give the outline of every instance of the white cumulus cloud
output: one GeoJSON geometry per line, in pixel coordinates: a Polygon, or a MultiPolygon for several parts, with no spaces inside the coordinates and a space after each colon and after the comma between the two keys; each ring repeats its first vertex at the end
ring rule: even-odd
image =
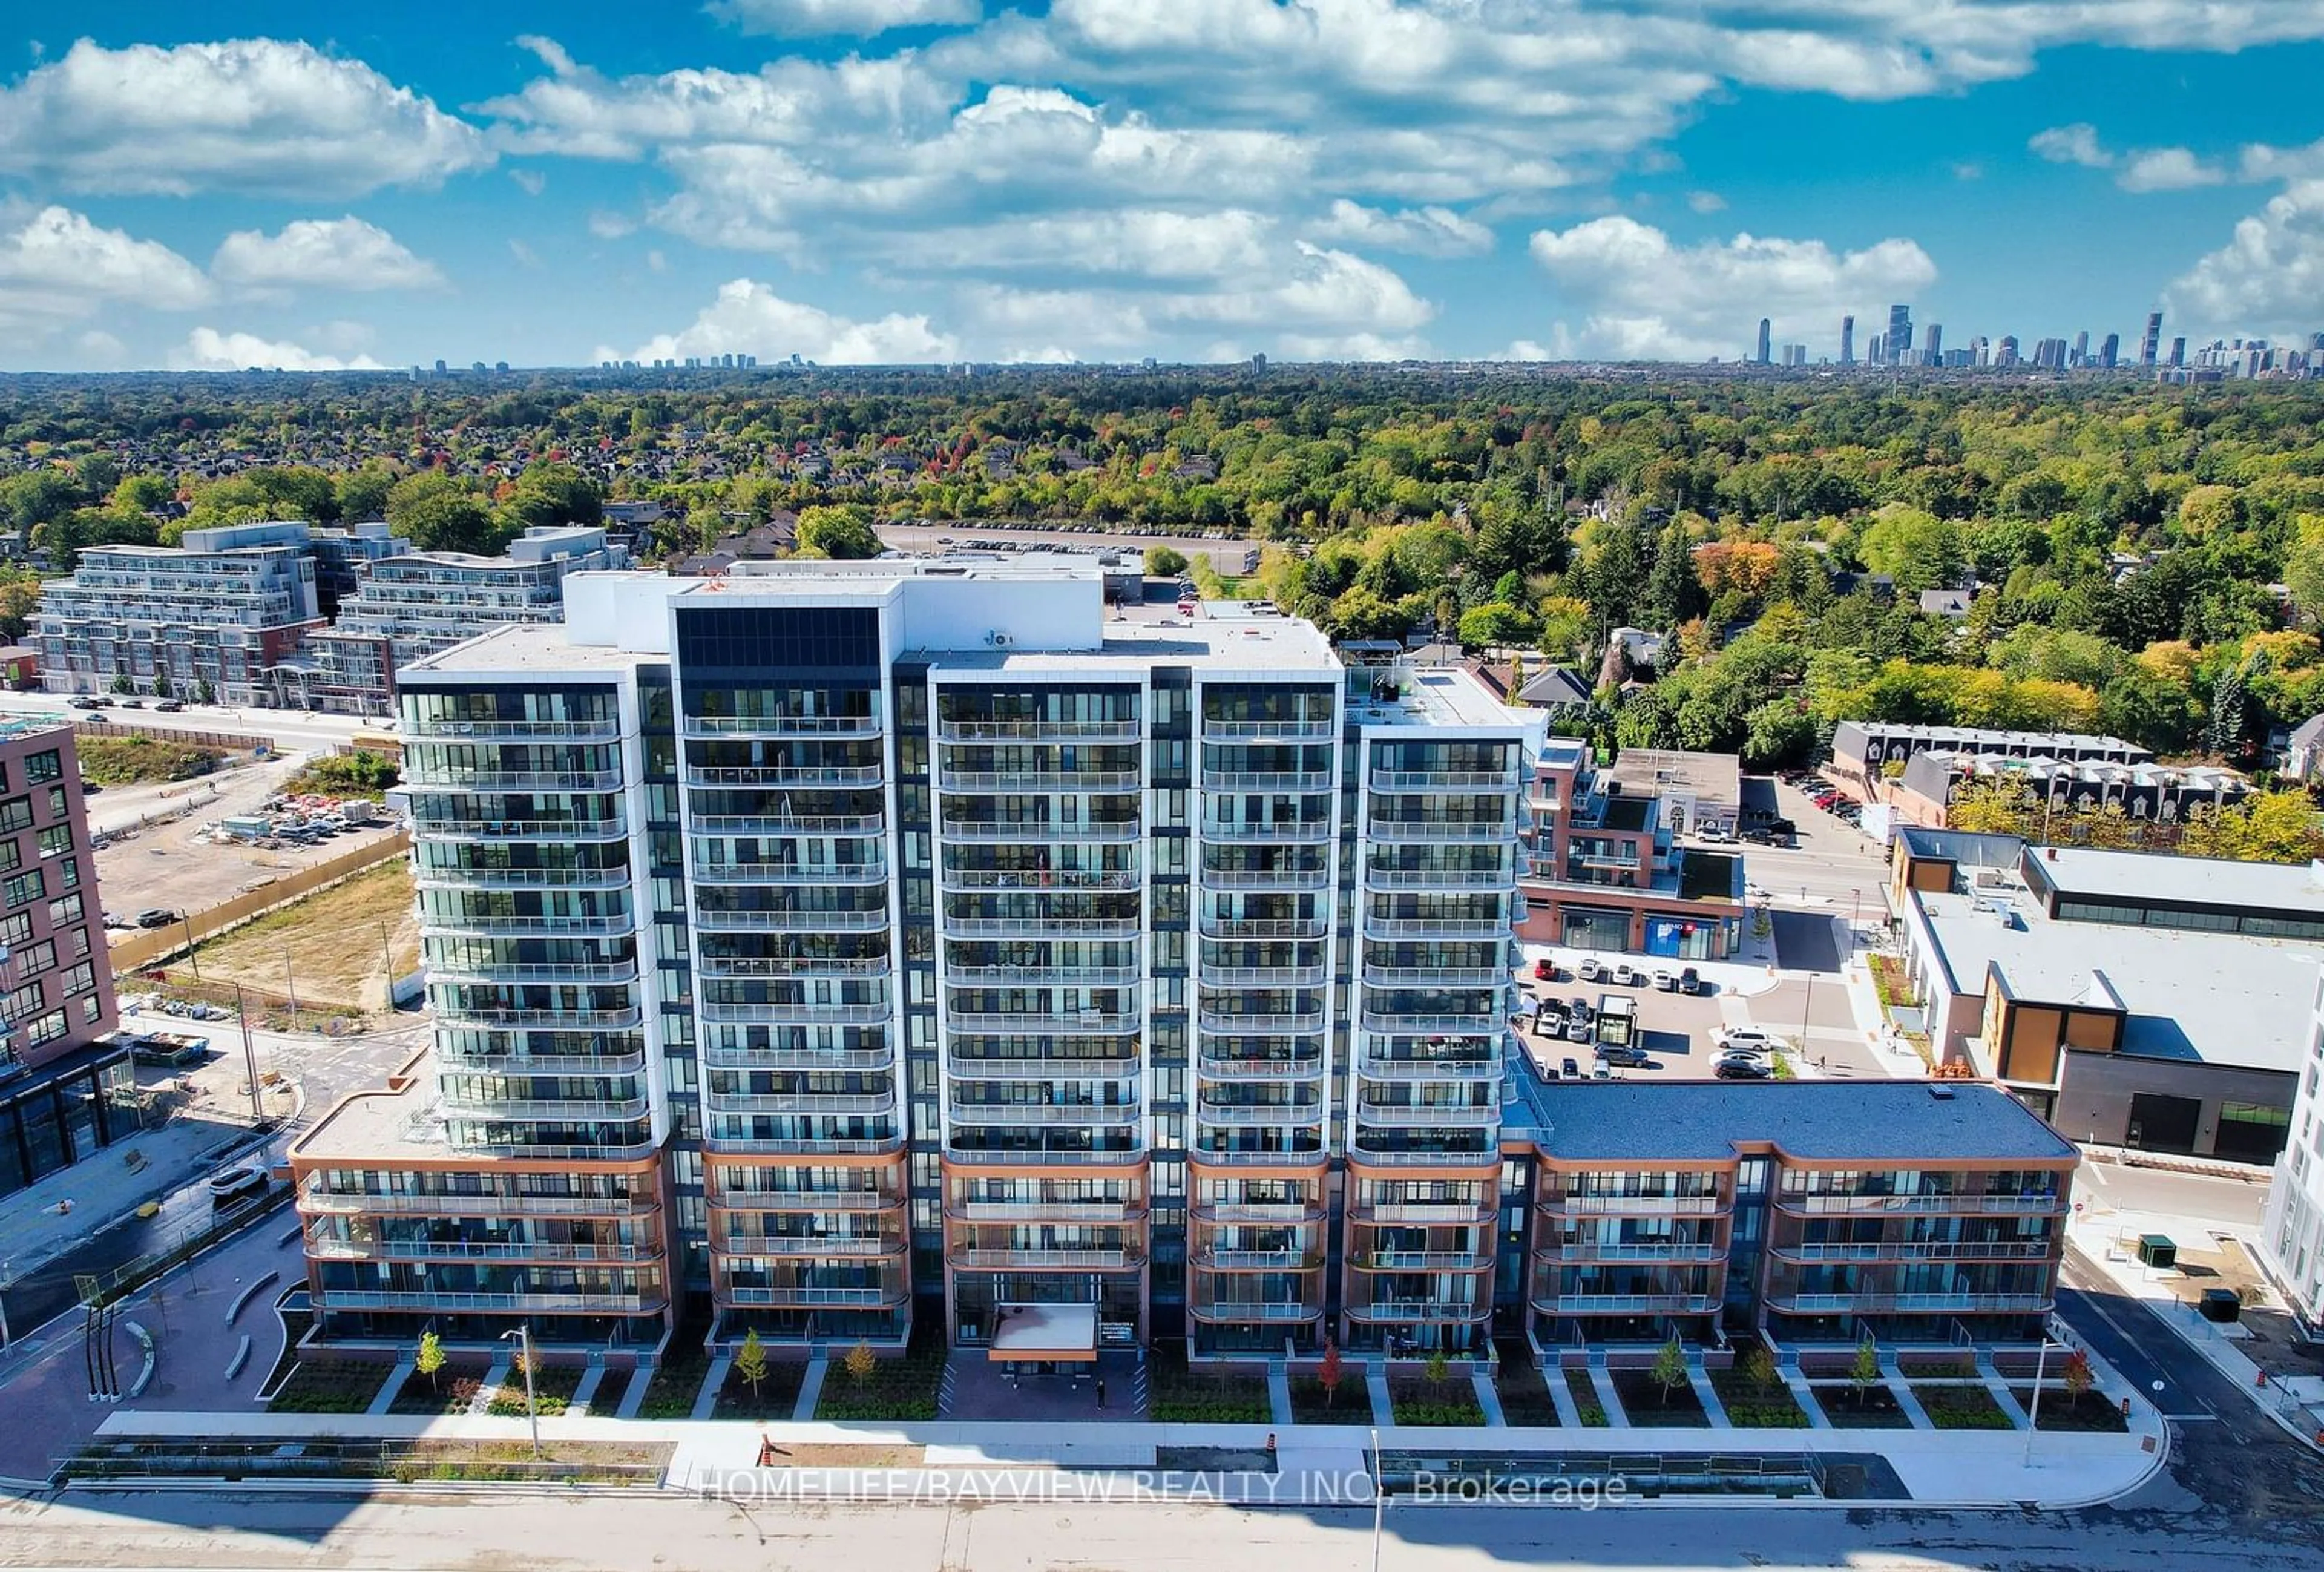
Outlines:
{"type": "Polygon", "coordinates": [[[1323,221],[1305,229],[1311,238],[1440,257],[1481,254],[1491,249],[1494,236],[1489,227],[1438,205],[1389,212],[1338,198],[1323,221]]]}
{"type": "Polygon", "coordinates": [[[0,206],[0,326],[36,331],[91,315],[106,303],[134,304],[158,310],[187,310],[205,304],[214,293],[209,282],[193,264],[161,243],[137,239],[120,230],[100,227],[81,213],[54,205],[29,212],[0,206]]]}
{"type": "Polygon", "coordinates": [[[293,221],[273,236],[256,230],[234,232],[222,243],[211,264],[211,273],[222,282],[254,291],[280,291],[305,288],[368,291],[429,288],[443,284],[443,275],[433,264],[415,255],[384,230],[351,215],[336,220],[304,219],[293,221]]]}
{"type": "Polygon", "coordinates": [[[37,67],[13,88],[0,88],[0,172],[50,181],[67,189],[104,193],[183,195],[218,190],[349,197],[390,185],[426,185],[492,162],[480,131],[360,62],[327,55],[308,44],[262,38],[163,47],[143,43],[111,51],[83,38],[59,60],[37,67]]]}
{"type": "Polygon", "coordinates": [[[2135,152],[2126,158],[2116,181],[2125,190],[2141,192],[2180,190],[2223,183],[2228,176],[2222,167],[2205,162],[2185,147],[2170,147],[2135,152]]]}
{"type": "Polygon", "coordinates": [[[2093,168],[2111,168],[2115,157],[2101,146],[2095,126],[2086,123],[2077,123],[2042,130],[2028,140],[2028,149],[2047,162],[2075,164],[2093,168]]]}
{"type": "Polygon", "coordinates": [[[1556,324],[1576,355],[1611,359],[1733,357],[1751,342],[1759,318],[1770,318],[1779,342],[1833,337],[1843,313],[1868,319],[1891,301],[1909,300],[1936,281],[1936,266],[1915,242],[1892,237],[1858,251],[1837,253],[1823,242],[1737,235],[1732,240],[1679,246],[1663,231],[1625,217],[1608,217],[1532,236],[1530,254],[1556,284],[1561,305],[1582,319],[1556,324]]]}
{"type": "Polygon", "coordinates": [[[749,32],[796,36],[842,34],[869,36],[904,26],[966,24],[979,21],[983,14],[981,0],[712,0],[711,12],[749,32]]]}
{"type": "Polygon", "coordinates": [[[599,347],[592,359],[652,359],[750,352],[770,361],[796,354],[824,365],[876,365],[945,361],[958,357],[957,340],[932,328],[927,316],[891,313],[873,320],[854,320],[780,297],[767,284],[740,277],[726,283],[688,326],[627,351],[599,347]]]}
{"type": "Polygon", "coordinates": [[[290,372],[329,372],[383,369],[378,363],[366,354],[346,357],[315,353],[292,341],[268,339],[250,332],[223,332],[208,327],[197,327],[170,357],[171,369],[191,371],[240,371],[253,367],[290,372]]]}
{"type": "Polygon", "coordinates": [[[2165,290],[2164,305],[2168,313],[2220,335],[2304,333],[2314,329],[2318,301],[2324,299],[2324,178],[2297,180],[2268,202],[2260,213],[2240,219],[2227,245],[2205,255],[2165,290]]]}

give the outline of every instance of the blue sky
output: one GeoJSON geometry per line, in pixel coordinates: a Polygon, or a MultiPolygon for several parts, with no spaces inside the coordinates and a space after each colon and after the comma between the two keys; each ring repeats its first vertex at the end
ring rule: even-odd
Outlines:
{"type": "Polygon", "coordinates": [[[438,358],[549,365],[740,351],[833,364],[974,359],[1738,356],[1763,315],[1816,357],[1835,354],[1840,315],[1856,314],[1859,350],[1895,300],[1948,338],[2136,335],[2149,309],[2191,338],[2324,331],[2324,134],[2307,88],[2324,69],[2324,3],[2267,0],[2226,8],[2181,0],[718,0],[706,7],[498,0],[352,8],[224,0],[205,6],[90,2],[0,43],[0,369],[393,365],[438,358]]]}

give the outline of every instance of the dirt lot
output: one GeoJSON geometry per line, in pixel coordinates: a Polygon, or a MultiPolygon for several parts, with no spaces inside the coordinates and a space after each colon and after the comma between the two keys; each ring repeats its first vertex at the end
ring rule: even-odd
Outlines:
{"type": "MultiPolygon", "coordinates": [[[[268,914],[199,947],[195,960],[204,982],[241,984],[276,994],[294,993],[303,1004],[374,1012],[385,1009],[385,957],[392,954],[396,976],[404,976],[419,965],[420,932],[409,863],[397,858],[268,914]]],[[[343,847],[353,837],[342,837],[331,844],[343,847]]]]}

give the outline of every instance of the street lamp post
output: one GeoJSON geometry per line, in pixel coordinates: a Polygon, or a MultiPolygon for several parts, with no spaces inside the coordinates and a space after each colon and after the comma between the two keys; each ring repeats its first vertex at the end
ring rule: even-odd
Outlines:
{"type": "Polygon", "coordinates": [[[1375,1509],[1372,1541],[1372,1572],[1379,1572],[1383,1534],[1384,1500],[1383,1469],[1377,1426],[1370,1429],[1372,1480],[1375,1509]]]}
{"type": "Polygon", "coordinates": [[[2038,1432],[2038,1417],[2046,1369],[2046,1356],[2050,1348],[2055,1345],[2045,1329],[2037,1358],[2036,1377],[2029,1407],[2028,1424],[2022,1466],[2030,1468],[2033,1465],[2033,1452],[2034,1438],[2038,1432]]]}
{"type": "Polygon", "coordinates": [[[533,1361],[528,1324],[502,1335],[502,1340],[517,1339],[520,1345],[519,1356],[522,1364],[532,1456],[536,1461],[542,1456],[538,1423],[538,1410],[534,1392],[533,1361]]]}

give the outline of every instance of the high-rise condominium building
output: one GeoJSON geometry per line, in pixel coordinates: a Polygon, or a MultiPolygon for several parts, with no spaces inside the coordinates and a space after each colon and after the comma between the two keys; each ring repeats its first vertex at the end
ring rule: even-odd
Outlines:
{"type": "Polygon", "coordinates": [[[1914,335],[1910,306],[1905,304],[1893,304],[1890,309],[1888,328],[1883,340],[1886,357],[1889,364],[1903,365],[1910,363],[1914,335]]]}
{"type": "Polygon", "coordinates": [[[1764,365],[1769,364],[1771,354],[1771,320],[1764,318],[1759,320],[1756,348],[1756,363],[1764,365]]]}
{"type": "Polygon", "coordinates": [[[1843,365],[1854,364],[1854,319],[1852,315],[1843,316],[1840,336],[1840,361],[1843,365]]]}
{"type": "Polygon", "coordinates": [[[2156,311],[2149,314],[2141,344],[2140,363],[2142,366],[2153,367],[2157,363],[2163,313],[2156,311]]]}
{"type": "Polygon", "coordinates": [[[1264,606],[1107,610],[1098,573],[993,563],[741,564],[724,580],[586,574],[567,581],[564,626],[507,626],[405,668],[398,681],[436,1044],[387,1090],[346,1101],[292,1149],[323,1334],[406,1343],[430,1324],[448,1339],[492,1337],[521,1317],[547,1341],[650,1347],[680,1319],[791,1343],[902,1339],[918,1313],[962,1346],[989,1345],[1019,1306],[1071,1306],[1110,1338],[1184,1334],[1198,1354],[1481,1347],[1495,1302],[1521,814],[1543,717],[1506,709],[1467,671],[1411,667],[1398,644],[1342,646],[1264,606]]]}

